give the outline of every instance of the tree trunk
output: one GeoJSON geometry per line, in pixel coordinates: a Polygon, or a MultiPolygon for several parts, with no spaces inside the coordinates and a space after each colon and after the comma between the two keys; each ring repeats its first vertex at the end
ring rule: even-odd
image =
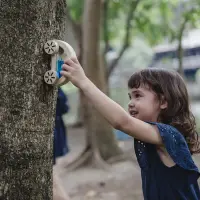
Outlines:
{"type": "Polygon", "coordinates": [[[180,27],[180,29],[178,33],[178,46],[177,50],[178,58],[178,71],[183,78],[185,78],[184,74],[183,63],[183,49],[182,44],[183,36],[187,23],[189,19],[189,18],[186,17],[182,23],[180,27]]]}
{"type": "Polygon", "coordinates": [[[43,49],[43,44],[50,39],[63,39],[62,33],[64,33],[64,25],[63,20],[66,5],[64,0],[32,0],[20,1],[16,0],[8,1],[2,0],[0,10],[0,25],[1,23],[0,36],[1,45],[0,52],[0,60],[1,66],[0,71],[1,77],[0,120],[1,118],[0,147],[0,152],[1,156],[0,163],[1,172],[0,179],[0,199],[8,200],[14,200],[18,199],[23,200],[36,200],[52,199],[52,147],[54,120],[56,97],[56,89],[44,83],[43,78],[44,73],[49,69],[50,56],[44,54],[43,49]]]}
{"type": "MultiPolygon", "coordinates": [[[[98,88],[104,92],[108,89],[105,86],[106,80],[103,68],[100,64],[100,49],[99,45],[100,41],[100,34],[101,4],[101,0],[96,1],[92,0],[85,1],[83,28],[83,63],[84,69],[87,75],[94,83],[98,88]]],[[[86,115],[87,129],[86,131],[90,145],[93,147],[93,150],[98,150],[101,156],[105,159],[115,156],[121,152],[112,133],[112,130],[110,126],[99,114],[93,107],[93,106],[87,103],[86,105],[87,109],[86,115]]]]}
{"type": "Polygon", "coordinates": [[[184,78],[184,74],[183,63],[183,53],[182,42],[182,38],[183,37],[179,38],[179,43],[177,51],[178,55],[178,71],[180,75],[184,78]]]}

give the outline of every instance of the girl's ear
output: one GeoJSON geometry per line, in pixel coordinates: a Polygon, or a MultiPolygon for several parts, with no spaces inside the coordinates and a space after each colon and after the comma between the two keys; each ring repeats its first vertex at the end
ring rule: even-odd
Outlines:
{"type": "Polygon", "coordinates": [[[162,94],[160,104],[160,109],[162,109],[162,110],[167,108],[168,106],[168,104],[164,96],[162,94]]]}

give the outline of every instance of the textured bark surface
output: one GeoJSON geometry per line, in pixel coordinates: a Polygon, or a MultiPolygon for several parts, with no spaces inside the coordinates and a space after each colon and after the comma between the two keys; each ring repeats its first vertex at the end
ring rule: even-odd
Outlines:
{"type": "Polygon", "coordinates": [[[56,89],[44,83],[43,78],[44,73],[49,69],[50,57],[43,52],[43,45],[47,40],[55,38],[62,39],[63,37],[61,33],[64,33],[64,25],[63,21],[65,6],[65,0],[28,0],[24,1],[14,0],[1,0],[0,4],[0,89],[1,93],[0,104],[0,199],[8,200],[31,200],[35,199],[40,200],[52,199],[52,144],[56,97],[56,89]]]}

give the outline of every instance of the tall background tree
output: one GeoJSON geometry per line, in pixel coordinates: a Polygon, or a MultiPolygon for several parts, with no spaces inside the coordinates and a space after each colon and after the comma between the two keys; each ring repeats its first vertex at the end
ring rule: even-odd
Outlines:
{"type": "MultiPolygon", "coordinates": [[[[87,145],[85,150],[78,159],[69,165],[68,164],[68,169],[72,168],[77,167],[81,164],[89,160],[92,160],[92,163],[99,167],[99,166],[104,168],[108,167],[104,160],[117,154],[120,154],[121,152],[117,144],[113,134],[111,134],[111,127],[95,110],[87,101],[82,95],[82,105],[84,108],[84,113],[86,132],[87,145]],[[109,153],[105,147],[109,142],[110,150],[109,153]]],[[[101,11],[102,1],[100,0],[97,1],[89,0],[84,3],[83,25],[82,30],[82,56],[81,54],[82,59],[81,62],[85,70],[86,74],[96,85],[100,89],[105,92],[105,76],[104,71],[100,62],[101,56],[100,45],[101,11]]]]}
{"type": "Polygon", "coordinates": [[[65,2],[64,0],[35,0],[19,1],[15,0],[9,1],[2,0],[0,10],[0,39],[1,43],[0,54],[0,59],[1,63],[0,72],[1,76],[0,81],[0,89],[1,93],[0,104],[0,144],[0,152],[1,156],[0,161],[1,170],[0,177],[0,199],[8,200],[25,199],[36,200],[52,199],[52,145],[55,107],[56,99],[56,89],[45,84],[43,80],[44,73],[49,69],[50,57],[44,54],[43,49],[43,45],[47,40],[55,38],[58,39],[63,39],[64,30],[65,2]]]}

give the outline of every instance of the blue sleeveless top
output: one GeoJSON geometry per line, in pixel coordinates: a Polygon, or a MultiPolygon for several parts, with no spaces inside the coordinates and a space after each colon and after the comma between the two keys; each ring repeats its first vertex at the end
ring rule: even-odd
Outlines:
{"type": "Polygon", "coordinates": [[[200,200],[200,190],[197,181],[200,175],[197,167],[192,159],[188,146],[182,134],[178,130],[173,127],[169,125],[158,123],[150,123],[156,125],[157,125],[159,132],[161,136],[166,149],[168,153],[173,160],[176,164],[172,167],[167,167],[161,160],[157,152],[155,145],[151,144],[145,143],[134,138],[135,150],[136,155],[141,171],[142,181],[142,185],[144,200],[200,200]]]}

